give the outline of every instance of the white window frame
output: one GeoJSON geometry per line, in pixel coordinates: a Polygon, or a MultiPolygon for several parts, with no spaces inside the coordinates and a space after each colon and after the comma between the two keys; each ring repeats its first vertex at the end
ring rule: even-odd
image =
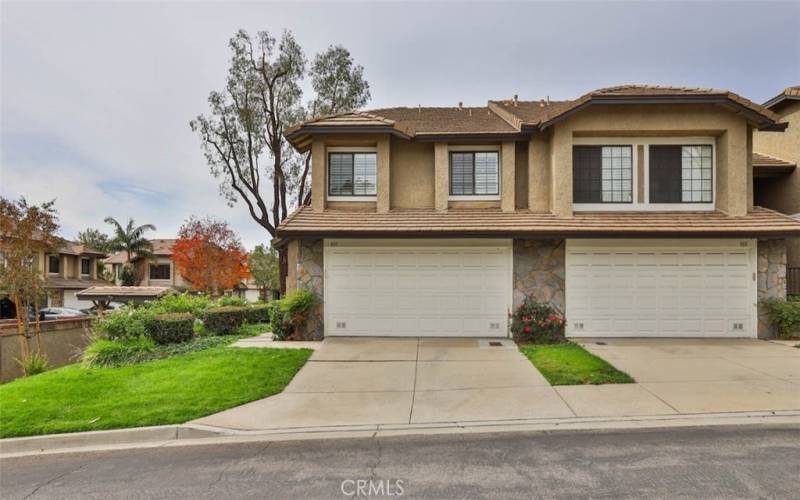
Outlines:
{"type": "Polygon", "coordinates": [[[573,212],[592,211],[716,211],[717,189],[717,166],[716,143],[715,138],[710,136],[674,137],[612,137],[577,137],[573,139],[573,145],[628,145],[632,146],[633,176],[633,203],[573,203],[573,212]],[[712,201],[699,203],[649,203],[649,197],[650,193],[649,184],[650,175],[649,152],[650,145],[712,146],[712,201]],[[638,145],[644,146],[644,199],[639,199],[638,145]]]}
{"type": "Polygon", "coordinates": [[[330,177],[328,173],[329,166],[328,163],[329,153],[376,153],[376,193],[379,188],[378,183],[378,164],[380,160],[378,157],[377,147],[371,146],[360,146],[354,147],[339,146],[335,147],[327,147],[325,154],[325,193],[327,201],[340,202],[377,202],[377,194],[373,196],[333,196],[329,195],[329,187],[330,177]]]}
{"type": "Polygon", "coordinates": [[[502,163],[503,165],[501,146],[492,144],[474,144],[470,145],[448,145],[447,158],[448,201],[499,201],[502,197],[502,163]],[[486,152],[496,152],[498,156],[498,194],[494,195],[449,195],[450,189],[449,183],[450,177],[450,152],[471,152],[475,153],[486,152]]]}

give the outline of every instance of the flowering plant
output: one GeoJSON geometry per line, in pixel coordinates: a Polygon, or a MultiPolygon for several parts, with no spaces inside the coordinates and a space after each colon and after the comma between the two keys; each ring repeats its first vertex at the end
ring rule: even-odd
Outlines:
{"type": "Polygon", "coordinates": [[[515,340],[519,342],[548,343],[555,343],[563,341],[566,321],[552,306],[540,303],[529,297],[513,311],[509,314],[511,322],[510,328],[515,340]]]}

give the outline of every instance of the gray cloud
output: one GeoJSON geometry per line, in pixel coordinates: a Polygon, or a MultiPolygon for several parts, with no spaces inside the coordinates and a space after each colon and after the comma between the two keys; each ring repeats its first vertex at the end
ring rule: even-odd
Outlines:
{"type": "Polygon", "coordinates": [[[227,40],[238,29],[279,31],[291,28],[310,56],[334,42],[346,45],[365,68],[373,93],[372,106],[482,104],[488,99],[519,95],[523,98],[570,98],[594,88],[621,83],[654,83],[727,87],[757,101],[767,99],[789,84],[800,84],[800,3],[692,3],[587,3],[399,4],[221,3],[57,3],[4,3],[2,21],[2,65],[0,194],[13,197],[23,194],[36,202],[56,197],[62,214],[63,234],[70,237],[86,226],[102,227],[105,215],[156,223],[159,236],[170,237],[190,214],[210,214],[229,220],[249,247],[268,238],[265,232],[249,219],[243,206],[228,208],[217,193],[217,183],[210,175],[187,121],[206,109],[207,92],[223,86],[228,57],[227,40]]]}

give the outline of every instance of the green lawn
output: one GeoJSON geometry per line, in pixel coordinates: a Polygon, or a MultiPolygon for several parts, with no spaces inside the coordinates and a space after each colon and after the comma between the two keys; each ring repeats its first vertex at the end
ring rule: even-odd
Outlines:
{"type": "Polygon", "coordinates": [[[520,347],[521,351],[552,385],[570,385],[624,383],[634,383],[633,379],[625,373],[620,371],[604,360],[590,353],[576,343],[564,343],[549,345],[525,345],[520,347]]]}
{"type": "Polygon", "coordinates": [[[0,438],[8,437],[181,423],[281,392],[313,352],[307,349],[275,349],[216,347],[197,352],[125,367],[88,369],[73,365],[27,378],[23,378],[0,386],[0,438]]]}

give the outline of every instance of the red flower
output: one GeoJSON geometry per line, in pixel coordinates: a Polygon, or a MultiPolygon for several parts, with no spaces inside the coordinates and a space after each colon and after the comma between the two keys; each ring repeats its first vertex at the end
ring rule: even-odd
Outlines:
{"type": "Polygon", "coordinates": [[[531,327],[526,325],[523,329],[524,333],[531,333],[532,330],[531,327]]]}

